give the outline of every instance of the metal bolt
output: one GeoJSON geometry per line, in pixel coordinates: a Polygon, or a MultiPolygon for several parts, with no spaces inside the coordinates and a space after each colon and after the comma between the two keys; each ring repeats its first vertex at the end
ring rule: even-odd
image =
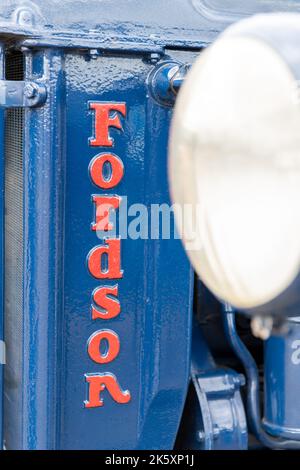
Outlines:
{"type": "Polygon", "coordinates": [[[170,71],[172,74],[170,78],[170,85],[172,90],[175,95],[177,95],[182,84],[190,67],[190,65],[189,64],[185,64],[180,66],[179,65],[170,71]]]}
{"type": "Polygon", "coordinates": [[[218,426],[219,425],[215,425],[213,429],[213,439],[216,440],[219,438],[221,430],[220,432],[220,430],[218,426]]]}
{"type": "Polygon", "coordinates": [[[243,374],[240,374],[232,376],[232,381],[234,385],[235,389],[240,388],[240,387],[245,385],[246,383],[246,382],[245,378],[243,374]]]}
{"type": "Polygon", "coordinates": [[[18,11],[17,12],[17,23],[20,25],[29,26],[34,24],[34,17],[33,12],[27,9],[22,10],[22,9],[18,11]]]}
{"type": "Polygon", "coordinates": [[[246,380],[244,375],[243,374],[239,374],[239,382],[241,387],[242,385],[242,387],[246,385],[246,380]]]}
{"type": "Polygon", "coordinates": [[[205,432],[203,431],[199,431],[197,434],[197,438],[198,442],[202,442],[205,441],[205,432]]]}
{"type": "Polygon", "coordinates": [[[34,99],[36,96],[38,91],[36,85],[31,83],[27,83],[24,88],[24,94],[27,99],[34,99]]]}

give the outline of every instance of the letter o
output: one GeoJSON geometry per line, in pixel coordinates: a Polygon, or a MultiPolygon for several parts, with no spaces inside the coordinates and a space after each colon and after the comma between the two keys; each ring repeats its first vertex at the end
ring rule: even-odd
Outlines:
{"type": "Polygon", "coordinates": [[[101,364],[105,364],[111,362],[118,356],[120,349],[120,341],[118,335],[114,331],[108,330],[99,330],[90,337],[88,341],[88,353],[91,359],[95,362],[101,364]],[[106,340],[108,343],[107,351],[105,353],[101,353],[101,341],[106,340]]]}
{"type": "Polygon", "coordinates": [[[110,189],[118,185],[122,179],[124,174],[124,166],[122,160],[116,155],[112,153],[103,153],[94,157],[90,163],[89,167],[89,171],[92,182],[97,186],[103,189],[110,189]],[[109,178],[104,178],[103,172],[103,168],[105,163],[109,163],[111,167],[111,173],[109,178]]]}

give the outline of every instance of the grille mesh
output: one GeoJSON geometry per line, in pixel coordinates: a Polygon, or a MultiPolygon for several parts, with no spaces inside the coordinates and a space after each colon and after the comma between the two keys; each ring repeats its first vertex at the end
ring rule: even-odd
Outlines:
{"type": "MultiPolygon", "coordinates": [[[[5,292],[4,296],[5,302],[4,320],[5,324],[5,338],[7,349],[4,389],[4,435],[6,448],[18,449],[22,447],[22,373],[23,325],[23,144],[24,110],[20,108],[7,110],[5,124],[5,292]]],[[[24,72],[22,53],[14,52],[6,56],[6,80],[23,80],[24,72]]]]}

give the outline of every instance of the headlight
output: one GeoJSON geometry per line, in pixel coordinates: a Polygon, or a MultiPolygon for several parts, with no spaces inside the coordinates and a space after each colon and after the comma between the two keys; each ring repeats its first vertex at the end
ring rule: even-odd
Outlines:
{"type": "Polygon", "coordinates": [[[295,301],[292,292],[282,304],[282,295],[293,288],[298,276],[300,263],[300,110],[297,75],[300,70],[300,15],[261,15],[234,26],[198,58],[188,75],[178,97],[171,131],[169,169],[171,192],[174,201],[185,213],[189,205],[193,207],[193,220],[180,216],[184,227],[179,227],[189,256],[199,276],[216,296],[240,309],[255,311],[259,308],[269,314],[271,300],[277,299],[281,307],[288,307],[295,301]]]}

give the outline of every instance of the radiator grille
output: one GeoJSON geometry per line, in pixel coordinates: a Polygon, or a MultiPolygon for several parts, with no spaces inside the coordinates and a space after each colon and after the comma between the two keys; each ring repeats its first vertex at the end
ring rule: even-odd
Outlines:
{"type": "MultiPolygon", "coordinates": [[[[17,449],[22,447],[22,370],[23,364],[22,360],[23,340],[23,145],[24,109],[17,108],[6,111],[5,134],[5,284],[5,292],[4,296],[5,302],[4,318],[5,326],[5,339],[7,347],[7,353],[5,370],[4,395],[4,436],[6,448],[12,448],[17,449]]],[[[23,58],[22,54],[17,51],[6,56],[6,80],[23,80],[24,73],[23,58]]]]}

